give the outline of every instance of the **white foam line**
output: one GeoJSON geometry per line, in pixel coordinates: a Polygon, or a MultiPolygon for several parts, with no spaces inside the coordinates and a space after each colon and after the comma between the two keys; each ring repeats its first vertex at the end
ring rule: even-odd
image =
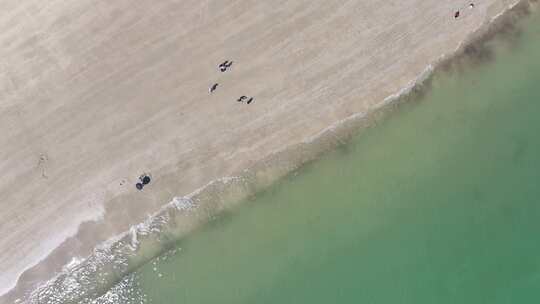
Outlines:
{"type": "MultiPolygon", "coordinates": [[[[397,92],[388,96],[381,102],[376,104],[367,112],[361,112],[355,113],[349,116],[334,123],[315,134],[307,138],[302,142],[308,144],[313,142],[318,139],[323,135],[328,132],[333,132],[337,128],[341,126],[350,121],[358,119],[365,118],[368,114],[397,100],[401,97],[409,94],[412,89],[417,85],[422,83],[431,75],[434,70],[434,66],[430,64],[415,78],[404,86],[404,87],[397,92]]],[[[439,61],[446,56],[443,54],[437,62],[441,62],[439,61]]]]}
{"type": "MultiPolygon", "coordinates": [[[[129,230],[111,237],[105,241],[97,245],[95,248],[104,252],[108,252],[108,249],[126,237],[130,237],[130,242],[129,246],[131,250],[136,251],[139,246],[140,242],[138,238],[139,235],[146,235],[160,231],[154,224],[163,223],[169,219],[163,214],[171,208],[182,211],[193,211],[197,206],[193,199],[207,188],[218,183],[227,184],[241,179],[241,177],[232,176],[217,179],[212,181],[190,193],[188,196],[176,196],[168,203],[163,206],[156,212],[146,218],[144,222],[132,225],[129,230]]],[[[63,267],[61,271],[52,278],[41,284],[34,289],[37,290],[44,288],[57,279],[63,274],[68,274],[74,269],[78,267],[85,260],[89,258],[89,256],[83,259],[79,258],[75,258],[63,267]]],[[[78,288],[76,282],[66,282],[62,285],[69,285],[71,289],[78,288]]]]}
{"type": "MultiPolygon", "coordinates": [[[[401,97],[405,96],[411,92],[414,88],[416,86],[422,83],[431,76],[437,66],[447,58],[448,54],[454,55],[460,51],[465,43],[469,43],[467,39],[460,41],[460,42],[453,52],[443,54],[432,64],[427,65],[425,69],[415,78],[397,92],[388,96],[381,102],[372,107],[369,112],[379,109],[396,101],[401,97]]],[[[303,143],[311,143],[323,135],[328,132],[333,132],[335,129],[352,120],[364,118],[370,113],[367,112],[358,112],[336,122],[304,140],[303,143]]],[[[492,24],[495,20],[516,6],[521,0],[517,0],[510,4],[502,11],[488,20],[488,25],[492,24]]],[[[287,150],[285,148],[279,151],[287,150]]],[[[481,28],[481,25],[477,30],[481,28]]]]}
{"type": "MultiPolygon", "coordinates": [[[[175,197],[169,202],[152,215],[147,218],[144,222],[131,226],[129,230],[114,236],[96,246],[96,248],[107,248],[131,233],[131,245],[134,250],[138,247],[139,242],[137,237],[137,233],[149,233],[149,224],[168,208],[173,207],[178,210],[189,211],[198,207],[192,199],[209,187],[220,182],[226,184],[232,181],[241,179],[243,177],[233,176],[216,179],[197,189],[186,196],[175,197]]],[[[401,97],[409,93],[417,85],[425,81],[434,72],[434,67],[447,57],[447,52],[432,64],[428,65],[418,76],[397,92],[388,96],[381,102],[375,105],[370,111],[378,109],[398,100],[401,97]]],[[[332,132],[338,127],[349,121],[362,118],[367,116],[368,112],[358,112],[336,122],[304,140],[303,143],[311,143],[327,132],[332,132]]],[[[48,283],[56,279],[60,274],[70,270],[78,265],[87,258],[73,258],[70,262],[65,265],[62,272],[39,286],[44,286],[48,283]]],[[[48,255],[47,253],[44,258],[24,269],[17,277],[13,283],[0,289],[0,297],[3,296],[16,286],[20,275],[29,269],[43,261],[48,255]]],[[[495,20],[517,5],[521,0],[517,0],[506,6],[506,9],[491,18],[488,24],[491,24],[495,20]]],[[[451,54],[454,54],[459,51],[468,40],[462,40],[451,54]]],[[[286,147],[275,152],[277,153],[290,148],[286,147]]],[[[98,215],[97,219],[101,218],[98,215]]]]}
{"type": "Polygon", "coordinates": [[[146,235],[153,232],[159,232],[159,229],[152,227],[156,220],[160,220],[164,222],[168,219],[163,216],[164,212],[171,208],[182,211],[192,211],[198,207],[193,198],[200,194],[206,189],[218,183],[227,184],[234,181],[241,180],[241,177],[235,176],[228,177],[225,177],[214,180],[195,190],[186,196],[176,196],[168,203],[164,205],[157,211],[146,218],[144,222],[132,225],[128,231],[121,233],[110,238],[95,247],[105,249],[116,243],[127,236],[131,236],[131,243],[130,245],[131,249],[135,251],[138,247],[139,243],[138,239],[138,235],[146,235]]]}
{"type": "MultiPolygon", "coordinates": [[[[45,247],[39,252],[41,257],[34,260],[25,267],[19,271],[16,271],[16,273],[3,273],[6,277],[10,276],[14,278],[10,283],[6,282],[9,280],[0,279],[0,298],[6,294],[11,290],[15,288],[22,274],[44,261],[49,255],[51,253],[68,239],[73,236],[78,232],[80,224],[71,229],[64,231],[64,233],[55,236],[55,238],[51,238],[41,241],[41,247],[45,247]]],[[[93,213],[90,212],[83,217],[81,217],[81,222],[85,222],[89,221],[98,220],[102,218],[104,214],[104,208],[100,208],[96,211],[95,209],[93,213]]]]}

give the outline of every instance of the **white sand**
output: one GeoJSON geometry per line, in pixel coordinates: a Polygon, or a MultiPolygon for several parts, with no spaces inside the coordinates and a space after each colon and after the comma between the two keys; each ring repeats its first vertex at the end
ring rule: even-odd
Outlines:
{"type": "MultiPolygon", "coordinates": [[[[127,229],[176,195],[188,193],[216,178],[232,175],[274,152],[310,137],[337,121],[357,113],[365,113],[388,96],[396,93],[444,54],[451,54],[470,33],[516,0],[474,0],[474,10],[463,0],[316,0],[265,1],[245,0],[150,0],[78,1],[2,0],[0,6],[0,169],[0,294],[11,288],[22,271],[40,261],[66,238],[76,232],[80,222],[105,215],[104,229],[111,235],[127,229]],[[153,181],[143,192],[138,192],[133,185],[143,171],[152,173],[153,181]],[[225,59],[235,60],[227,73],[220,73],[216,66],[225,59]],[[255,96],[255,100],[250,106],[235,101],[241,95],[255,96]],[[207,89],[215,82],[221,83],[211,96],[207,89]],[[452,16],[458,8],[462,12],[457,20],[452,16]]],[[[103,240],[106,235],[100,233],[87,247],[103,240]]]]}

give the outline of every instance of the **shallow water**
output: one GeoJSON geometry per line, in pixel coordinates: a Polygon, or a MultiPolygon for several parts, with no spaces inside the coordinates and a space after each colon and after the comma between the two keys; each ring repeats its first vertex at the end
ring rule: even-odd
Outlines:
{"type": "Polygon", "coordinates": [[[214,221],[203,230],[180,242],[177,249],[149,263],[126,279],[124,291],[133,290],[114,302],[139,303],[416,303],[532,303],[540,300],[540,151],[540,17],[538,13],[528,21],[524,31],[511,42],[495,41],[496,61],[434,78],[433,87],[421,101],[404,104],[377,125],[356,138],[349,144],[313,163],[245,204],[241,208],[214,221]]]}

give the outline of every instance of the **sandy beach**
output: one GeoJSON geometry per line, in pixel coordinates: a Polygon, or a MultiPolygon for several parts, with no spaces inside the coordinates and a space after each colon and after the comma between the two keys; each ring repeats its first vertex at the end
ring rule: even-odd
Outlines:
{"type": "Polygon", "coordinates": [[[354,115],[365,114],[380,106],[386,98],[411,85],[429,66],[454,53],[469,36],[518,0],[393,1],[312,1],[296,0],[275,2],[243,0],[201,1],[65,1],[7,0],[0,3],[0,126],[4,131],[0,137],[0,167],[3,174],[0,187],[0,295],[12,289],[23,272],[31,267],[20,290],[51,276],[73,258],[84,258],[98,244],[140,222],[174,197],[188,194],[216,179],[235,175],[275,153],[312,138],[336,122],[354,115]],[[134,185],[142,173],[148,173],[153,179],[141,192],[134,185]],[[222,73],[217,66],[225,60],[234,61],[230,68],[222,73]],[[249,105],[236,100],[243,95],[255,98],[249,105]],[[212,94],[208,89],[215,83],[220,83],[212,94]],[[84,222],[88,229],[79,230],[84,222]]]}

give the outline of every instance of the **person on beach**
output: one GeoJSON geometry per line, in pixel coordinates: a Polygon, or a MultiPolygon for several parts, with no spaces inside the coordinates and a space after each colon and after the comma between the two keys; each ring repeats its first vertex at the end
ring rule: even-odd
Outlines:
{"type": "Polygon", "coordinates": [[[456,11],[454,15],[454,18],[457,19],[460,15],[460,11],[456,11]]]}
{"type": "Polygon", "coordinates": [[[246,98],[249,98],[246,96],[242,96],[238,99],[236,100],[239,102],[244,102],[247,99],[246,103],[249,104],[253,101],[253,99],[255,98],[251,97],[248,99],[246,98]]]}
{"type": "Polygon", "coordinates": [[[232,64],[234,62],[230,61],[226,60],[226,61],[219,65],[219,68],[221,72],[225,72],[232,64]]]}
{"type": "Polygon", "coordinates": [[[212,93],[217,89],[218,85],[218,83],[213,84],[210,88],[209,91],[211,93],[212,93]]]}
{"type": "Polygon", "coordinates": [[[140,179],[143,185],[145,185],[149,184],[151,180],[150,176],[146,175],[145,175],[140,178],[140,179]]]}
{"type": "Polygon", "coordinates": [[[143,190],[144,186],[150,183],[151,181],[151,177],[147,174],[143,174],[139,177],[139,181],[140,182],[136,183],[136,188],[139,190],[143,190]]]}

